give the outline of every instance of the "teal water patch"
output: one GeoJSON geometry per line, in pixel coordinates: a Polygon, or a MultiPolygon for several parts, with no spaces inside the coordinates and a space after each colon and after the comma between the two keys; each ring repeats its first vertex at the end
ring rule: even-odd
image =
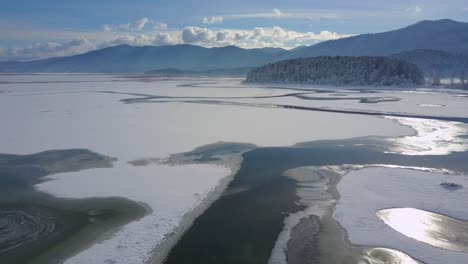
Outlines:
{"type": "Polygon", "coordinates": [[[0,263],[54,263],[59,262],[71,254],[95,241],[99,235],[138,218],[146,214],[146,209],[140,205],[122,198],[78,199],[62,199],[43,193],[34,190],[34,186],[42,181],[44,177],[55,173],[70,172],[87,169],[111,167],[115,159],[108,157],[83,149],[70,149],[68,150],[53,150],[27,155],[0,154],[0,263]]]}

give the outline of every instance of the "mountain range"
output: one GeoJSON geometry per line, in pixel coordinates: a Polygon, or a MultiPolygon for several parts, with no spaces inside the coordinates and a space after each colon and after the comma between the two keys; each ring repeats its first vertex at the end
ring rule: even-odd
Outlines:
{"type": "Polygon", "coordinates": [[[245,49],[234,46],[208,48],[186,44],[165,46],[137,46],[123,45],[101,49],[72,56],[51,58],[25,62],[10,61],[6,62],[0,62],[0,72],[32,72],[123,73],[155,71],[167,69],[175,69],[181,71],[220,71],[226,73],[231,69],[250,68],[281,60],[304,57],[327,56],[392,56],[409,61],[416,64],[426,71],[443,70],[443,73],[457,71],[468,67],[468,23],[445,19],[433,21],[422,21],[401,29],[375,34],[364,34],[346,38],[322,42],[312,46],[295,48],[291,50],[286,50],[278,48],[267,48],[245,49]]]}
{"type": "Polygon", "coordinates": [[[371,34],[365,34],[334,40],[323,42],[298,51],[301,56],[331,56],[335,55],[348,56],[361,56],[365,55],[372,56],[384,56],[411,50],[423,49],[438,50],[457,53],[468,53],[468,23],[455,21],[447,19],[432,21],[422,21],[412,25],[396,30],[381,33],[371,34]]]}

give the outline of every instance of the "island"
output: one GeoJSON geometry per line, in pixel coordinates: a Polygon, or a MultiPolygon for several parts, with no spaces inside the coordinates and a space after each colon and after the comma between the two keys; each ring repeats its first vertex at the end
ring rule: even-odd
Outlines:
{"type": "Polygon", "coordinates": [[[298,84],[327,85],[350,86],[416,86],[424,83],[424,76],[422,71],[414,64],[402,60],[385,57],[371,56],[322,56],[318,57],[302,58],[280,61],[275,63],[271,63],[251,70],[247,75],[245,83],[275,83],[298,84]]]}

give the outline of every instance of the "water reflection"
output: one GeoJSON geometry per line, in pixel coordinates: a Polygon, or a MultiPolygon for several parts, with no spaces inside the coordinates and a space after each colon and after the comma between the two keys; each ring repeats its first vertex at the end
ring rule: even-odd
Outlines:
{"type": "Polygon", "coordinates": [[[383,220],[388,225],[397,231],[409,237],[436,247],[455,251],[468,253],[468,222],[462,221],[438,214],[412,208],[394,208],[377,211],[377,216],[383,220]]]}
{"type": "Polygon", "coordinates": [[[404,253],[396,250],[384,248],[373,248],[365,251],[365,259],[367,263],[372,264],[420,264],[420,263],[404,253]]]}

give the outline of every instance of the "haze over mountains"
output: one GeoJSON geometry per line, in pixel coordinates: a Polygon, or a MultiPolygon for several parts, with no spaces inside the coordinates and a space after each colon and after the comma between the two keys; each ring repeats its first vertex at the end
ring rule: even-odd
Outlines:
{"type": "Polygon", "coordinates": [[[442,70],[446,73],[460,70],[468,67],[468,23],[445,19],[434,21],[423,21],[398,30],[374,34],[366,34],[335,40],[323,42],[309,47],[300,47],[289,51],[278,48],[243,49],[233,46],[206,48],[187,44],[168,46],[135,46],[123,45],[97,50],[82,54],[66,57],[51,58],[27,62],[0,62],[0,72],[63,72],[118,73],[143,72],[167,69],[177,69],[183,71],[210,71],[223,69],[226,74],[226,69],[234,69],[254,67],[281,60],[301,57],[330,56],[340,55],[349,56],[394,56],[419,65],[424,71],[442,70]]]}

